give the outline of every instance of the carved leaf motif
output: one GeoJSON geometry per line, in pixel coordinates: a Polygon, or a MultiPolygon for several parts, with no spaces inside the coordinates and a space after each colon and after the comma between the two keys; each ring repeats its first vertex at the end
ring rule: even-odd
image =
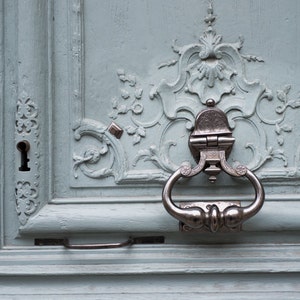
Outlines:
{"type": "Polygon", "coordinates": [[[279,106],[276,108],[276,112],[279,114],[282,114],[286,109],[286,108],[290,106],[291,107],[297,108],[297,101],[289,101],[288,99],[288,95],[290,91],[291,87],[291,85],[285,85],[283,89],[284,90],[277,90],[277,97],[280,101],[284,103],[284,105],[283,106],[279,106]]]}
{"type": "Polygon", "coordinates": [[[287,94],[283,92],[285,91],[278,90],[277,93],[277,98],[282,102],[286,102],[287,95],[285,95],[287,94]]]}
{"type": "Polygon", "coordinates": [[[281,125],[280,126],[277,122],[275,126],[275,129],[276,127],[275,131],[277,134],[278,135],[277,140],[278,143],[281,147],[284,143],[284,138],[282,134],[282,132],[291,132],[293,128],[292,126],[287,124],[281,125]]]}
{"type": "Polygon", "coordinates": [[[176,142],[172,141],[167,141],[169,142],[164,143],[161,148],[159,148],[155,145],[154,144],[149,147],[149,149],[145,149],[139,150],[135,159],[132,166],[136,166],[137,162],[142,159],[145,161],[150,161],[156,165],[156,166],[165,171],[169,173],[171,173],[178,169],[178,166],[171,162],[169,155],[169,151],[172,146],[177,146],[176,142]]]}
{"type": "Polygon", "coordinates": [[[130,97],[130,95],[128,91],[124,89],[121,89],[121,97],[126,100],[130,97]]]}
{"type": "Polygon", "coordinates": [[[276,125],[275,130],[275,132],[279,135],[281,133],[281,129],[278,123],[276,123],[275,127],[276,125]]]}
{"type": "Polygon", "coordinates": [[[282,126],[281,125],[281,129],[285,132],[291,132],[293,127],[290,125],[286,124],[282,126]]]}
{"type": "Polygon", "coordinates": [[[170,60],[166,62],[164,62],[158,65],[158,69],[165,68],[163,67],[168,67],[176,65],[178,63],[178,59],[174,59],[170,60]]]}
{"type": "Polygon", "coordinates": [[[134,127],[130,125],[124,128],[129,135],[133,135],[133,145],[140,143],[142,137],[144,138],[146,136],[146,132],[144,128],[140,126],[138,127],[134,127]]]}
{"type": "Polygon", "coordinates": [[[135,90],[135,98],[139,100],[140,99],[141,99],[143,91],[143,89],[139,88],[135,90]]]}
{"type": "Polygon", "coordinates": [[[291,85],[285,85],[284,88],[284,92],[286,95],[290,92],[291,88],[291,85]]]}
{"type": "Polygon", "coordinates": [[[127,133],[130,135],[131,135],[135,134],[137,129],[135,127],[131,126],[128,126],[125,128],[127,133]]]}
{"type": "Polygon", "coordinates": [[[146,133],[144,128],[143,127],[139,127],[137,130],[138,135],[142,137],[145,137],[146,133]]]}
{"type": "Polygon", "coordinates": [[[118,105],[118,100],[115,98],[113,98],[111,102],[112,102],[112,105],[113,109],[117,109],[118,105]]]}
{"type": "Polygon", "coordinates": [[[299,108],[300,106],[300,101],[289,101],[287,105],[288,106],[289,106],[294,109],[297,108],[299,108]]]}
{"type": "Polygon", "coordinates": [[[118,108],[118,113],[122,114],[126,114],[128,110],[126,105],[119,105],[118,108]]]}
{"type": "Polygon", "coordinates": [[[134,145],[139,143],[141,140],[141,136],[137,134],[136,133],[133,137],[133,143],[134,145]]]}
{"type": "Polygon", "coordinates": [[[125,83],[126,82],[128,82],[131,87],[135,86],[136,84],[136,80],[135,76],[130,75],[126,75],[125,71],[123,70],[125,69],[118,69],[117,72],[118,75],[120,80],[125,83]]]}
{"type": "MultiPolygon", "coordinates": [[[[120,97],[112,99],[112,112],[108,115],[114,119],[119,118],[118,123],[129,135],[133,145],[137,145],[142,141],[146,149],[140,149],[135,153],[127,154],[137,148],[132,147],[123,151],[121,141],[113,140],[116,144],[114,149],[122,159],[116,159],[114,168],[110,167],[92,172],[86,170],[84,174],[95,179],[97,172],[99,178],[103,178],[105,174],[113,174],[117,183],[128,179],[142,182],[154,180],[147,170],[138,169],[136,173],[127,164],[129,158],[135,157],[131,166],[135,166],[139,160],[152,162],[155,174],[161,173],[154,179],[160,180],[179,167],[170,160],[170,146],[178,147],[174,153],[178,153],[182,148],[174,142],[166,141],[168,135],[167,130],[172,127],[172,121],[185,120],[189,130],[193,125],[195,117],[209,98],[213,98],[219,108],[227,113],[229,122],[232,129],[239,126],[238,120],[246,121],[253,130],[254,137],[250,136],[249,142],[257,139],[258,143],[254,145],[245,140],[246,147],[250,148],[253,153],[253,158],[248,164],[252,170],[257,170],[264,165],[271,163],[273,159],[279,159],[283,161],[285,168],[288,164],[288,160],[282,147],[284,145],[287,134],[293,130],[292,126],[284,122],[287,108],[300,108],[300,99],[288,100],[291,86],[287,85],[277,92],[279,106],[270,104],[270,109],[278,114],[276,118],[270,119],[260,111],[260,103],[273,98],[273,92],[257,80],[247,80],[245,69],[246,63],[261,62],[265,61],[259,56],[243,54],[239,51],[243,48],[244,37],[239,37],[238,41],[231,43],[223,42],[221,37],[213,27],[216,19],[210,2],[207,16],[205,20],[207,28],[197,42],[179,47],[174,41],[172,48],[177,57],[169,60],[158,65],[158,69],[177,65],[175,77],[172,82],[168,82],[168,78],[161,80],[157,87],[152,87],[149,98],[161,104],[161,109],[156,117],[146,121],[142,114],[150,106],[143,105],[143,90],[135,76],[126,73],[124,69],[118,69],[117,73],[122,86],[120,90],[120,97]],[[265,124],[275,130],[275,137],[272,141],[265,133],[265,124]],[[154,134],[149,136],[147,131],[150,127],[154,128],[154,134]],[[158,140],[155,134],[156,128],[159,134],[158,140]],[[279,148],[274,151],[273,142],[279,148]],[[116,170],[121,170],[115,177],[116,170]]],[[[88,156],[87,154],[76,158],[81,168],[96,161],[97,156],[88,156]]],[[[111,146],[100,148],[99,154],[103,155],[111,150],[111,146]]],[[[94,132],[90,135],[95,137],[94,132]]]]}
{"type": "Polygon", "coordinates": [[[263,58],[257,56],[251,55],[240,55],[249,62],[264,62],[263,58]]]}
{"type": "Polygon", "coordinates": [[[118,115],[118,114],[117,110],[113,110],[113,111],[109,113],[109,117],[113,119],[116,119],[118,115]]]}
{"type": "Polygon", "coordinates": [[[272,152],[271,154],[272,158],[276,158],[282,160],[284,162],[284,166],[287,167],[288,163],[288,161],[285,155],[283,150],[278,149],[273,151],[272,152]]]}

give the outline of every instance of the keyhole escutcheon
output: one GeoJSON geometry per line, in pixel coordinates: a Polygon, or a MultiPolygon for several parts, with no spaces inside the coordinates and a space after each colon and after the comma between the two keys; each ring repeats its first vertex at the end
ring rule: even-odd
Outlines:
{"type": "Polygon", "coordinates": [[[24,171],[22,172],[30,171],[30,169],[28,166],[29,159],[28,156],[28,152],[30,148],[30,144],[28,141],[24,140],[19,142],[18,141],[16,148],[20,151],[21,155],[21,164],[19,168],[19,171],[24,171]]]}

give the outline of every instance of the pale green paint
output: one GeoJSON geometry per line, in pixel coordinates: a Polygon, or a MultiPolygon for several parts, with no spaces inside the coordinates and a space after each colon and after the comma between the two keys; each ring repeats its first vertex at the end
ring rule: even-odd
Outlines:
{"type": "MultiPolygon", "coordinates": [[[[186,235],[177,232],[178,224],[163,208],[160,201],[162,183],[148,179],[146,183],[115,184],[113,177],[101,179],[91,179],[78,170],[78,180],[74,176],[72,166],[74,153],[82,155],[86,145],[98,145],[89,137],[78,142],[74,140],[72,128],[83,117],[102,123],[107,126],[112,120],[108,115],[112,111],[111,98],[116,96],[122,99],[119,89],[122,85],[116,71],[123,68],[127,74],[135,75],[139,84],[143,84],[143,98],[150,92],[150,84],[158,85],[163,78],[175,81],[177,65],[156,69],[160,64],[176,57],[171,48],[172,40],[177,38],[179,46],[196,43],[205,29],[203,19],[206,14],[207,1],[137,1],[83,1],[81,11],[77,12],[79,1],[56,0],[2,0],[0,8],[0,58],[1,138],[1,214],[0,289],[1,299],[51,299],[59,297],[63,299],[151,299],[155,298],[256,299],[298,299],[300,290],[299,281],[300,266],[299,257],[299,158],[299,109],[287,108],[288,115],[283,125],[292,125],[292,133],[285,127],[275,133],[276,125],[270,124],[264,128],[270,146],[277,145],[289,159],[288,168],[295,170],[290,179],[274,180],[271,174],[284,178],[286,169],[281,159],[273,159],[257,171],[266,186],[266,203],[260,213],[244,225],[244,231],[238,234],[186,235]],[[33,152],[29,153],[31,161],[38,161],[38,191],[36,212],[28,213],[28,219],[21,219],[16,212],[15,183],[23,178],[34,185],[32,174],[18,174],[19,154],[15,147],[16,140],[23,138],[15,134],[15,118],[17,102],[26,93],[38,108],[39,144],[35,144],[34,135],[26,136],[41,155],[38,159],[33,152]],[[135,246],[131,249],[96,251],[73,251],[55,247],[33,247],[33,238],[67,236],[79,242],[92,241],[98,242],[123,240],[132,234],[166,234],[166,245],[135,246]],[[77,43],[79,34],[85,38],[84,47],[77,43]],[[84,102],[84,107],[74,103],[75,96],[84,102]],[[284,137],[284,144],[279,147],[277,137],[284,137]],[[84,57],[76,56],[77,50],[84,51],[84,57]]],[[[241,33],[245,39],[241,54],[257,55],[266,61],[246,63],[248,81],[258,79],[272,90],[275,97],[271,102],[263,101],[261,111],[268,119],[278,115],[273,111],[281,103],[275,92],[290,84],[289,100],[298,101],[300,71],[299,40],[299,2],[278,0],[254,1],[216,0],[214,6],[217,17],[216,31],[223,36],[224,43],[234,43],[241,33]]],[[[203,179],[199,190],[196,182],[185,184],[178,190],[180,200],[220,200],[226,194],[226,200],[249,200],[253,195],[243,182],[232,182],[223,176],[217,188],[213,188],[203,179]]],[[[156,128],[136,145],[132,145],[133,134],[125,133],[119,142],[127,149],[144,149],[147,140],[158,138],[156,128]]],[[[232,156],[242,160],[252,153],[238,140],[246,141],[247,135],[237,129],[234,134],[237,140],[232,156]]],[[[161,107],[157,101],[146,101],[142,116],[150,120],[161,107]]],[[[114,120],[123,126],[132,125],[125,113],[114,120]]],[[[189,153],[187,149],[172,154],[180,163],[189,153]]],[[[138,176],[153,164],[140,160],[138,176]]],[[[181,144],[186,138],[186,131],[176,131],[181,144]]]]}

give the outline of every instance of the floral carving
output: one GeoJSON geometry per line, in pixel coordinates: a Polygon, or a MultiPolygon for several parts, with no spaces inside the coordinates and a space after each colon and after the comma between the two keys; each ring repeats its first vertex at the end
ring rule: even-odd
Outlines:
{"type": "Polygon", "coordinates": [[[37,186],[33,187],[30,182],[26,181],[18,181],[16,185],[16,209],[19,216],[19,220],[22,225],[25,225],[30,215],[32,215],[37,209],[39,203],[38,200],[37,195],[38,197],[37,186]]]}
{"type": "MultiPolygon", "coordinates": [[[[178,118],[180,111],[190,112],[192,120],[208,99],[213,98],[221,109],[225,111],[236,109],[240,111],[240,115],[244,117],[252,116],[255,112],[257,102],[261,99],[269,96],[270,91],[263,85],[257,81],[253,82],[249,82],[245,75],[243,62],[245,58],[249,61],[264,61],[253,55],[245,55],[240,53],[242,49],[244,40],[241,36],[236,43],[224,43],[221,35],[217,34],[213,26],[216,18],[213,12],[212,4],[210,2],[208,10],[208,16],[204,19],[208,26],[200,38],[198,43],[183,46],[173,45],[173,51],[179,56],[176,62],[178,62],[178,74],[177,79],[173,82],[169,82],[162,80],[160,84],[152,90],[151,97],[156,97],[161,99],[165,115],[171,119],[178,118]],[[228,101],[223,101],[227,95],[232,95],[235,103],[228,101]],[[245,101],[239,101],[235,99],[245,99],[245,101]],[[175,95],[177,100],[173,101],[175,95]]],[[[172,65],[169,63],[163,63],[159,67],[172,65]]]]}
{"type": "MultiPolygon", "coordinates": [[[[144,107],[140,100],[142,99],[143,89],[137,85],[137,81],[135,76],[126,74],[123,69],[118,69],[117,73],[120,80],[124,85],[128,82],[128,88],[125,87],[120,89],[121,95],[121,99],[117,99],[115,96],[112,100],[112,106],[113,110],[108,116],[113,119],[117,119],[118,115],[126,114],[131,111],[133,115],[139,115],[143,113],[144,107]]],[[[138,125],[132,118],[132,122],[137,126],[127,125],[125,129],[129,136],[133,136],[133,145],[140,143],[141,139],[146,136],[146,131],[144,127],[138,125]]]]}
{"type": "Polygon", "coordinates": [[[143,126],[135,127],[131,126],[127,126],[125,129],[128,134],[133,136],[133,144],[137,144],[142,140],[140,139],[146,136],[146,134],[145,128],[141,127],[143,126]]]}
{"type": "Polygon", "coordinates": [[[16,143],[25,139],[30,146],[30,169],[25,172],[19,170],[20,153],[16,152],[17,157],[16,162],[16,168],[18,171],[16,174],[16,189],[15,193],[16,199],[16,209],[18,214],[19,220],[22,225],[25,225],[28,219],[37,209],[39,205],[38,195],[39,181],[40,177],[39,170],[40,165],[39,160],[40,155],[39,148],[39,136],[40,134],[38,118],[38,109],[36,103],[28,96],[26,92],[22,92],[17,102],[16,117],[16,143]]]}
{"type": "MultiPolygon", "coordinates": [[[[288,85],[274,93],[258,80],[248,80],[245,71],[246,63],[263,63],[264,59],[256,55],[243,53],[244,37],[239,37],[236,42],[224,42],[222,36],[214,28],[217,18],[213,11],[212,2],[209,2],[207,14],[205,18],[206,28],[196,43],[179,46],[175,40],[171,48],[177,57],[166,60],[158,65],[158,70],[165,68],[176,68],[175,75],[175,80],[162,79],[158,85],[152,87],[147,98],[145,94],[145,87],[137,76],[128,74],[122,69],[117,70],[117,74],[121,83],[120,96],[112,98],[112,109],[108,116],[117,122],[119,127],[127,133],[119,140],[108,133],[107,126],[98,121],[83,119],[80,126],[75,130],[75,138],[79,141],[82,135],[88,135],[98,139],[101,144],[105,141],[107,147],[102,148],[102,152],[92,147],[84,150],[81,155],[74,154],[74,177],[78,177],[77,172],[79,168],[86,176],[93,178],[101,178],[113,175],[117,183],[131,182],[164,181],[172,172],[178,168],[181,164],[173,153],[184,154],[184,159],[194,162],[188,150],[178,142],[178,138],[183,138],[185,147],[197,114],[204,106],[208,99],[214,99],[217,106],[227,114],[229,124],[234,133],[241,126],[248,126],[255,141],[250,140],[245,141],[243,146],[251,151],[252,156],[246,167],[257,172],[257,175],[267,178],[288,178],[292,176],[298,176],[297,171],[296,161],[292,162],[283,147],[287,138],[287,134],[292,132],[293,126],[286,121],[286,115],[290,109],[298,109],[300,105],[300,99],[291,100],[289,94],[292,87],[288,85]],[[102,158],[107,157],[110,153],[112,158],[104,168],[91,169],[88,165],[98,165],[102,158]],[[273,118],[268,118],[261,111],[263,106],[266,101],[270,102],[268,110],[273,112],[273,118]],[[149,106],[159,108],[149,122],[149,106]],[[277,163],[275,170],[265,166],[275,159],[277,163]],[[266,135],[265,127],[271,127],[272,137],[266,135]],[[146,168],[141,166],[142,162],[152,166],[146,168]],[[286,171],[275,171],[282,168],[286,171]]],[[[238,161],[234,162],[239,165],[238,161]]]]}
{"type": "Polygon", "coordinates": [[[276,108],[276,112],[279,114],[281,114],[285,112],[288,107],[293,108],[291,109],[299,108],[300,106],[300,98],[299,98],[296,100],[292,100],[288,99],[288,95],[291,89],[291,87],[290,85],[286,85],[283,89],[284,90],[278,90],[277,93],[277,97],[282,103],[282,105],[281,105],[276,108]]]}
{"type": "Polygon", "coordinates": [[[38,125],[37,121],[38,111],[36,106],[34,102],[25,94],[23,94],[18,100],[17,104],[16,123],[16,129],[19,134],[23,134],[23,135],[31,133],[32,130],[37,129],[38,125]]]}
{"type": "Polygon", "coordinates": [[[124,88],[121,89],[121,101],[114,97],[112,100],[112,106],[113,110],[109,115],[112,119],[116,119],[119,114],[127,114],[130,110],[133,114],[138,115],[143,112],[143,106],[140,102],[143,93],[143,89],[137,87],[136,77],[132,75],[126,75],[124,70],[120,69],[117,72],[120,81],[124,83],[128,82],[129,86],[133,91],[132,93],[128,89],[124,88]]]}

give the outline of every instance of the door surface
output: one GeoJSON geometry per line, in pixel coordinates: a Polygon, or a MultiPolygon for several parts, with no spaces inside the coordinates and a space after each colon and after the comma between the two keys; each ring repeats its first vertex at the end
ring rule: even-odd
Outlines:
{"type": "MultiPolygon", "coordinates": [[[[0,293],[6,299],[50,297],[101,299],[151,299],[155,297],[177,298],[240,299],[299,299],[299,257],[300,203],[299,199],[300,115],[299,0],[242,1],[122,0],[14,0],[1,2],[1,132],[2,136],[1,159],[1,212],[0,293]],[[161,194],[165,181],[183,164],[196,165],[188,144],[197,114],[205,108],[207,99],[214,99],[217,107],[226,113],[235,142],[227,163],[234,167],[244,165],[257,176],[264,186],[266,198],[263,208],[258,214],[243,224],[240,232],[187,232],[180,230],[179,222],[164,210],[161,194]],[[64,238],[75,244],[124,242],[130,237],[164,237],[164,244],[157,243],[131,246],[117,249],[68,249],[63,246],[64,238]]],[[[247,180],[221,173],[212,185],[205,174],[178,181],[172,192],[176,203],[194,201],[240,201],[245,206],[255,198],[253,188],[247,180]]]]}

